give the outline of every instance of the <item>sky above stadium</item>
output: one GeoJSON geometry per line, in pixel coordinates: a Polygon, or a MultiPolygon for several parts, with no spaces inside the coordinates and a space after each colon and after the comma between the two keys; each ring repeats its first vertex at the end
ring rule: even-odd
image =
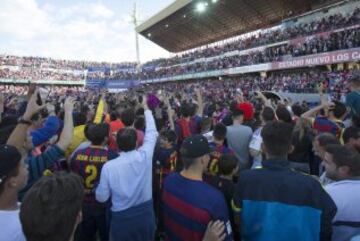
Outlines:
{"type": "MultiPolygon", "coordinates": [[[[64,59],[81,60],[109,61],[113,62],[136,61],[134,26],[131,19],[131,14],[135,0],[9,0],[0,0],[0,54],[11,54],[25,56],[40,56],[64,59]]],[[[136,0],[139,14],[139,18],[142,22],[174,1],[172,0],[136,0]]],[[[168,57],[170,53],[140,36],[140,58],[142,62],[161,57],[168,57]]]]}

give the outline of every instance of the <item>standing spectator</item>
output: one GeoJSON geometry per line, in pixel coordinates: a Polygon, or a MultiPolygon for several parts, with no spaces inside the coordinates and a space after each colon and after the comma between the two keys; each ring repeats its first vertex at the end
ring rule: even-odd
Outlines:
{"type": "Polygon", "coordinates": [[[124,128],[119,131],[117,135],[117,141],[119,149],[121,153],[119,157],[110,162],[105,163],[101,172],[100,183],[96,190],[96,199],[100,202],[106,202],[111,196],[112,206],[111,208],[112,214],[110,230],[110,239],[115,240],[130,240],[132,241],[153,240],[155,233],[155,221],[152,198],[152,166],[153,154],[158,134],[156,130],[155,122],[151,112],[148,108],[145,96],[142,103],[145,110],[146,131],[145,132],[144,144],[136,151],[137,141],[137,135],[135,129],[131,128],[124,128]]]}
{"type": "Polygon", "coordinates": [[[358,75],[354,75],[349,81],[349,87],[351,91],[350,93],[346,95],[346,104],[351,108],[352,114],[353,115],[360,116],[360,76],[358,75]]]}
{"type": "Polygon", "coordinates": [[[234,152],[224,144],[226,137],[227,129],[225,125],[221,123],[219,123],[214,127],[213,136],[213,141],[209,143],[209,146],[212,150],[211,155],[210,153],[209,171],[212,175],[217,175],[219,171],[219,166],[218,162],[221,155],[226,154],[234,155],[234,152]]]}
{"type": "Polygon", "coordinates": [[[360,152],[360,128],[358,127],[349,127],[345,129],[343,133],[343,140],[345,145],[353,148],[359,152],[360,152]]]}
{"type": "MultiPolygon", "coordinates": [[[[73,121],[72,114],[75,101],[70,97],[66,99],[64,106],[65,113],[63,130],[58,143],[36,157],[29,155],[25,161],[25,162],[29,167],[29,179],[25,188],[20,192],[19,199],[21,200],[25,192],[42,176],[44,171],[55,163],[58,159],[64,158],[64,153],[71,141],[73,129],[73,121]]],[[[38,91],[36,91],[31,97],[28,104],[26,112],[15,129],[12,133],[6,144],[15,146],[19,150],[26,150],[29,154],[33,146],[31,135],[27,135],[27,130],[31,123],[30,118],[37,112],[28,110],[40,110],[46,106],[40,106],[36,103],[38,91]]]]}
{"type": "Polygon", "coordinates": [[[219,165],[219,171],[218,176],[213,177],[209,183],[213,186],[220,190],[223,194],[225,198],[229,212],[229,216],[235,240],[240,240],[239,234],[239,230],[236,224],[234,214],[231,209],[231,200],[232,200],[235,188],[235,185],[233,181],[236,174],[238,174],[238,162],[237,158],[233,155],[225,154],[220,157],[218,167],[219,165]]]}
{"type": "Polygon", "coordinates": [[[235,109],[232,113],[233,125],[227,127],[227,135],[226,135],[229,147],[235,152],[235,154],[239,161],[240,170],[246,169],[249,165],[249,144],[251,140],[253,132],[251,128],[247,126],[243,125],[244,118],[244,114],[242,110],[235,109]]]}
{"type": "Polygon", "coordinates": [[[322,133],[315,137],[313,144],[313,148],[314,154],[320,161],[315,164],[317,165],[313,164],[318,170],[318,174],[319,172],[321,174],[320,179],[320,181],[322,185],[326,185],[333,182],[335,180],[332,180],[326,176],[326,173],[322,170],[322,164],[320,167],[319,164],[321,164],[325,157],[325,150],[327,145],[334,144],[340,144],[340,143],[337,138],[333,135],[329,133],[322,133]]]}
{"type": "Polygon", "coordinates": [[[346,241],[357,235],[360,235],[360,212],[359,208],[360,198],[360,154],[352,148],[346,147],[339,145],[328,145],[326,148],[325,158],[323,162],[325,167],[327,176],[337,182],[330,184],[325,187],[327,191],[334,201],[338,209],[337,213],[333,220],[333,234],[332,241],[346,241]]]}
{"type": "Polygon", "coordinates": [[[183,143],[180,151],[184,167],[183,171],[169,175],[164,184],[163,196],[164,208],[164,214],[165,232],[167,240],[196,241],[201,241],[204,236],[206,228],[209,222],[213,220],[220,220],[225,224],[226,240],[232,240],[232,234],[227,207],[222,193],[204,182],[202,178],[204,173],[208,166],[210,158],[209,156],[210,150],[207,139],[201,135],[195,135],[185,139],[183,143]]]}
{"type": "Polygon", "coordinates": [[[108,141],[109,128],[108,124],[89,124],[88,131],[88,136],[91,146],[76,152],[71,160],[71,167],[72,171],[79,175],[84,179],[85,193],[82,211],[83,215],[83,219],[79,226],[79,240],[86,241],[91,241],[95,239],[98,230],[101,241],[105,241],[109,240],[108,236],[109,230],[107,227],[106,218],[106,205],[96,201],[94,192],[93,191],[95,186],[99,183],[101,170],[104,164],[109,160],[115,159],[118,155],[112,151],[107,149],[106,145],[108,141]]]}
{"type": "Polygon", "coordinates": [[[27,241],[72,241],[77,226],[80,222],[82,217],[81,208],[83,197],[83,187],[80,177],[72,173],[57,173],[51,176],[41,178],[26,194],[20,210],[20,218],[23,230],[27,241]]]}
{"type": "Polygon", "coordinates": [[[25,163],[19,151],[14,146],[2,145],[0,148],[0,222],[1,230],[0,241],[25,241],[25,239],[21,226],[19,217],[20,205],[17,201],[19,191],[26,186],[28,175],[27,165],[25,163]]]}
{"type": "Polygon", "coordinates": [[[263,161],[263,169],[248,170],[241,172],[234,196],[234,209],[241,213],[241,222],[242,226],[241,235],[244,240],[274,240],[278,241],[299,240],[319,240],[323,241],[331,239],[332,231],[331,221],[336,212],[336,207],[330,196],[326,193],[318,182],[313,178],[291,170],[287,159],[287,155],[291,150],[291,139],[292,125],[280,122],[270,122],[264,126],[261,133],[263,140],[263,149],[267,159],[263,161]]]}
{"type": "Polygon", "coordinates": [[[270,107],[269,106],[265,106],[261,113],[260,117],[261,119],[261,126],[257,129],[255,131],[252,136],[251,143],[250,141],[249,148],[250,154],[253,158],[253,163],[252,168],[257,168],[261,167],[262,157],[262,153],[261,148],[262,142],[261,131],[263,127],[267,122],[274,121],[275,119],[275,114],[274,110],[270,107]]]}

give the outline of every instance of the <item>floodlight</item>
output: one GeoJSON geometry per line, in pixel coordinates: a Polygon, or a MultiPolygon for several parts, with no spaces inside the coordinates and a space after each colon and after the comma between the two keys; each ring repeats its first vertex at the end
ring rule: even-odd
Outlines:
{"type": "Polygon", "coordinates": [[[199,12],[204,12],[206,9],[208,4],[205,2],[200,2],[198,3],[197,3],[196,7],[196,11],[199,12]]]}
{"type": "Polygon", "coordinates": [[[219,1],[217,0],[212,0],[212,3],[217,3],[219,1]]]}

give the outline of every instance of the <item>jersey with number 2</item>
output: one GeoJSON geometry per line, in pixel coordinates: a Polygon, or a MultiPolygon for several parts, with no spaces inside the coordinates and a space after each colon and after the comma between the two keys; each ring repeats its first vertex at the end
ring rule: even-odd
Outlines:
{"type": "Polygon", "coordinates": [[[106,162],[110,160],[115,159],[118,155],[114,152],[105,148],[90,146],[90,147],[77,151],[73,156],[71,163],[71,167],[72,171],[78,174],[82,177],[84,181],[85,193],[84,200],[84,204],[89,205],[96,205],[97,203],[95,197],[94,190],[100,180],[101,169],[106,162]]]}

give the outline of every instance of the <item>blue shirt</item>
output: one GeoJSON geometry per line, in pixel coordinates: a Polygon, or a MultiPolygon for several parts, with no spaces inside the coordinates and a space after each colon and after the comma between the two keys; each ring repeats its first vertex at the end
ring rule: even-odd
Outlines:
{"type": "Polygon", "coordinates": [[[158,134],[156,128],[154,119],[150,110],[146,110],[145,113],[146,128],[144,141],[143,145],[139,149],[128,152],[121,152],[120,156],[110,162],[105,163],[101,171],[100,182],[96,190],[96,199],[100,202],[106,202],[111,196],[112,204],[112,211],[115,212],[121,211],[136,206],[152,199],[152,164],[153,154],[158,134]]]}
{"type": "Polygon", "coordinates": [[[215,188],[204,182],[199,180],[194,180],[188,179],[177,173],[172,173],[165,180],[162,199],[163,201],[165,232],[167,240],[196,241],[202,241],[205,232],[208,224],[212,220],[219,220],[224,222],[226,237],[225,241],[232,240],[232,231],[229,219],[228,210],[223,194],[215,188]]]}

